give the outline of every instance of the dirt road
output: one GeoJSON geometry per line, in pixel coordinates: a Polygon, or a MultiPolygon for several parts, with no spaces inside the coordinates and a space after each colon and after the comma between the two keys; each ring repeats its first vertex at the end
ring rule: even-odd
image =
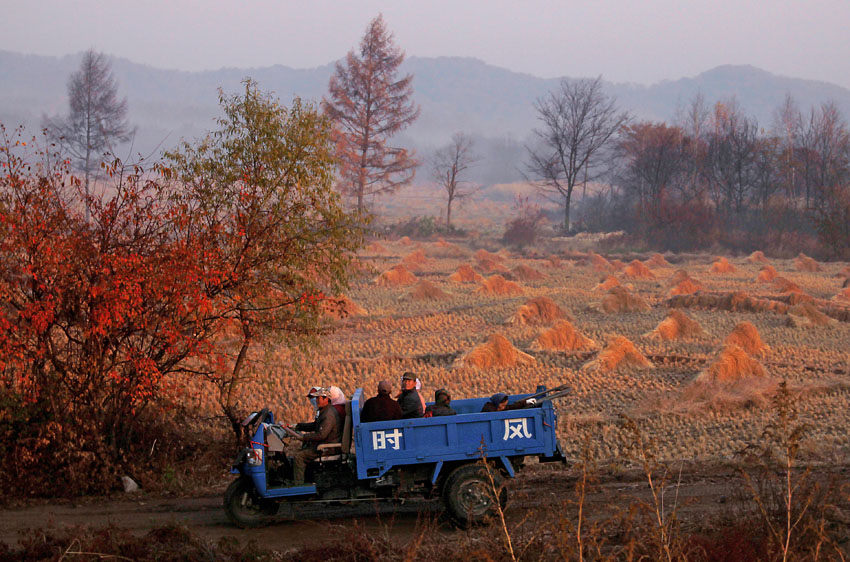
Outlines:
{"type": "MultiPolygon", "coordinates": [[[[400,503],[366,501],[351,505],[328,506],[315,504],[299,506],[296,514],[284,509],[276,522],[263,528],[243,530],[231,526],[223,512],[221,494],[187,498],[162,498],[142,494],[128,499],[93,500],[75,503],[60,501],[21,508],[0,510],[0,540],[13,546],[24,530],[78,526],[118,526],[140,535],[154,528],[176,523],[186,525],[201,536],[212,540],[232,535],[243,541],[253,540],[264,547],[284,551],[307,545],[324,536],[340,536],[355,525],[370,533],[390,533],[394,539],[403,541],[414,536],[419,522],[424,518],[439,518],[443,507],[437,502],[418,499],[400,503]]],[[[552,509],[561,509],[574,498],[577,475],[573,470],[556,467],[530,467],[510,484],[509,522],[551,514],[552,509]]],[[[716,513],[728,506],[737,479],[733,472],[720,470],[708,471],[701,470],[684,473],[677,485],[678,475],[674,475],[664,496],[668,507],[674,502],[683,507],[685,517],[716,513]]],[[[636,500],[652,502],[647,481],[639,473],[608,476],[592,488],[586,500],[587,514],[610,512],[613,507],[625,507],[636,500]]],[[[439,532],[453,533],[448,527],[439,532]]]]}

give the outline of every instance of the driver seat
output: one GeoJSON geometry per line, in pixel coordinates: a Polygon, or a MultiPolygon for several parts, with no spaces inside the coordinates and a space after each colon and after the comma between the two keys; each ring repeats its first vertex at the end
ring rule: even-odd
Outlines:
{"type": "Polygon", "coordinates": [[[345,410],[346,414],[341,437],[341,443],[330,443],[318,445],[317,449],[321,456],[316,460],[320,463],[343,460],[347,459],[351,447],[352,427],[352,409],[351,400],[345,402],[345,410]]]}

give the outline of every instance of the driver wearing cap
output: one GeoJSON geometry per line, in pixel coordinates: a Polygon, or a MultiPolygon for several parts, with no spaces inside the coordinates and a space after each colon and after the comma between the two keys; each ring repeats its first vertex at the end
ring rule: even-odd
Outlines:
{"type": "Polygon", "coordinates": [[[341,439],[339,414],[335,408],[331,406],[329,391],[325,388],[312,388],[308,397],[315,397],[319,413],[314,422],[300,423],[295,426],[296,430],[305,432],[298,438],[304,442],[305,447],[295,453],[293,471],[293,486],[303,485],[306,466],[308,462],[319,458],[318,445],[326,443],[339,443],[341,439]]]}

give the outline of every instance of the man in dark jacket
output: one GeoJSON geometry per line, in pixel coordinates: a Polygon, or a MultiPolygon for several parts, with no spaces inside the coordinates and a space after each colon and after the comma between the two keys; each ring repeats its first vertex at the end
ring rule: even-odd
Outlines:
{"type": "Polygon", "coordinates": [[[387,381],[380,381],[378,385],[378,394],[365,402],[360,415],[360,421],[364,423],[391,420],[397,420],[402,418],[402,412],[398,403],[392,399],[391,395],[392,385],[387,381]]]}
{"type": "Polygon", "coordinates": [[[423,417],[423,403],[416,389],[416,375],[411,372],[405,372],[402,377],[402,391],[397,400],[402,412],[402,419],[423,417]]]}
{"type": "Polygon", "coordinates": [[[435,404],[427,406],[425,413],[425,417],[433,416],[434,417],[441,416],[456,415],[457,412],[449,406],[451,399],[449,393],[446,389],[442,388],[435,391],[435,404]]]}
{"type": "Polygon", "coordinates": [[[296,430],[304,432],[299,438],[306,446],[294,454],[293,481],[294,486],[304,485],[304,476],[307,463],[319,457],[318,445],[326,443],[341,443],[341,432],[339,416],[336,409],[330,405],[330,399],[328,389],[320,388],[311,391],[310,396],[316,398],[319,414],[314,422],[300,423],[295,426],[296,430]]]}

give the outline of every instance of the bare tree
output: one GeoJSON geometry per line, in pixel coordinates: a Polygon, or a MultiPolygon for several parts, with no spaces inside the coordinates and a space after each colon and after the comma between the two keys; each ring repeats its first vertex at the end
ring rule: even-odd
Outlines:
{"type": "Polygon", "coordinates": [[[573,81],[561,80],[560,89],[534,102],[542,127],[533,131],[538,143],[528,148],[530,156],[528,171],[538,183],[538,189],[545,197],[563,201],[564,211],[563,231],[568,232],[570,227],[570,207],[573,190],[580,181],[585,183],[597,180],[601,172],[600,157],[618,131],[627,123],[629,118],[627,113],[618,111],[614,99],[603,93],[601,77],[594,80],[573,81]]]}
{"type": "Polygon", "coordinates": [[[337,63],[335,72],[329,83],[330,100],[323,98],[322,107],[335,124],[334,138],[343,191],[356,198],[359,213],[365,209],[365,197],[392,192],[413,179],[418,162],[406,149],[388,146],[391,137],[411,124],[419,116],[419,108],[412,101],[412,74],[396,80],[397,69],[404,60],[404,53],[396,46],[380,15],[370,23],[360,44],[359,56],[352,51],[348,53],[345,64],[337,63]]]}
{"type": "Polygon", "coordinates": [[[447,200],[446,227],[451,229],[451,219],[452,205],[455,200],[460,200],[473,194],[479,186],[468,182],[461,181],[461,177],[465,171],[477,161],[478,157],[473,150],[473,140],[469,135],[458,132],[453,135],[450,143],[437,150],[432,157],[432,170],[434,179],[440,183],[446,190],[447,200]]]}
{"type": "MultiPolygon", "coordinates": [[[[74,158],[76,167],[84,173],[85,192],[88,199],[92,172],[100,165],[104,152],[114,153],[113,142],[126,142],[131,137],[132,131],[127,120],[127,100],[118,98],[117,87],[108,58],[103,54],[90,49],[84,55],[79,68],[68,80],[69,113],[67,117],[45,118],[44,127],[50,136],[59,142],[60,146],[74,158]]],[[[88,200],[86,204],[86,220],[88,220],[88,200]]]]}
{"type": "Polygon", "coordinates": [[[704,187],[700,181],[701,170],[704,164],[707,149],[706,136],[706,128],[711,113],[702,93],[698,92],[691,100],[685,108],[677,110],[676,124],[684,131],[688,145],[687,173],[690,179],[689,183],[680,185],[680,193],[685,203],[695,199],[701,200],[704,196],[704,187]]]}

